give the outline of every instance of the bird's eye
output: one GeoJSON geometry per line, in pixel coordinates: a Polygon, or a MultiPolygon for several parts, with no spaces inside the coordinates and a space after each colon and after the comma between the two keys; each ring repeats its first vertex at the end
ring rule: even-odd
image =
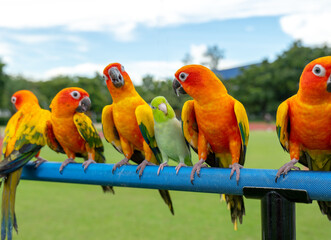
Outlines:
{"type": "Polygon", "coordinates": [[[121,71],[124,72],[125,70],[124,66],[122,64],[121,66],[121,71]]]}
{"type": "Polygon", "coordinates": [[[108,78],[104,73],[103,76],[104,81],[107,81],[108,79],[108,78]]]}
{"type": "Polygon", "coordinates": [[[185,81],[188,76],[188,74],[184,72],[181,72],[179,75],[179,80],[183,82],[185,81]]]}
{"type": "Polygon", "coordinates": [[[79,99],[81,96],[79,92],[78,91],[74,91],[70,93],[73,98],[75,99],[79,99]]]}
{"type": "Polygon", "coordinates": [[[318,64],[316,64],[313,68],[312,72],[315,73],[313,74],[319,77],[324,77],[326,73],[326,71],[324,67],[318,64]]]}
{"type": "Polygon", "coordinates": [[[12,97],[11,100],[12,103],[15,104],[17,99],[16,97],[12,97]]]}
{"type": "Polygon", "coordinates": [[[149,105],[152,109],[156,109],[156,107],[155,107],[150,104],[149,105]]]}

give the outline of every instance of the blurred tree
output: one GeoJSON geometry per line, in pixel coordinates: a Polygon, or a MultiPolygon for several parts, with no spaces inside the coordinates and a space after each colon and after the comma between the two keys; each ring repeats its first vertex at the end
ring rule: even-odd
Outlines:
{"type": "Polygon", "coordinates": [[[254,65],[247,69],[242,69],[242,74],[234,79],[230,79],[226,83],[229,93],[243,103],[248,113],[252,119],[257,118],[262,119],[267,115],[275,116],[278,105],[283,101],[297,92],[300,76],[306,64],[317,58],[331,54],[331,48],[326,46],[310,48],[302,46],[302,42],[298,41],[292,44],[290,48],[277,57],[275,61],[270,63],[266,59],[260,65],[254,65]]]}
{"type": "MultiPolygon", "coordinates": [[[[154,97],[159,96],[164,96],[172,107],[178,112],[182,107],[185,101],[186,101],[191,98],[190,97],[189,95],[181,95],[177,97],[173,90],[172,85],[172,79],[168,79],[164,81],[156,81],[152,75],[146,75],[143,79],[143,84],[140,86],[136,86],[136,90],[143,98],[147,103],[150,103],[154,97]]],[[[179,116],[178,113],[177,116],[179,116]]]]}
{"type": "Polygon", "coordinates": [[[217,69],[219,64],[220,60],[223,59],[224,55],[224,51],[220,49],[219,48],[217,45],[212,45],[214,46],[208,46],[206,51],[203,55],[209,59],[209,61],[201,64],[206,65],[211,69],[217,69]]]}
{"type": "Polygon", "coordinates": [[[5,95],[4,97],[5,89],[6,82],[8,82],[8,76],[4,73],[4,69],[5,65],[0,58],[0,108],[4,108],[5,107],[4,103],[5,95]]]}

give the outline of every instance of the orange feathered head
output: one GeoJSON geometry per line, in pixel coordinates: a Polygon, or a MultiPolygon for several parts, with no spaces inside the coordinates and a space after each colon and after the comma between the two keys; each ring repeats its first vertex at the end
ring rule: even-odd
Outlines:
{"type": "Polygon", "coordinates": [[[176,94],[182,93],[183,94],[187,93],[194,98],[198,98],[203,94],[207,95],[212,94],[217,90],[217,94],[223,94],[228,92],[218,77],[208,68],[201,65],[186,65],[178,70],[175,74],[175,78],[173,82],[173,88],[176,94]]]}
{"type": "Polygon", "coordinates": [[[88,111],[91,105],[91,101],[90,100],[89,95],[85,90],[80,88],[73,87],[71,88],[66,88],[60,91],[53,99],[51,103],[50,108],[52,109],[52,113],[54,113],[60,115],[69,115],[69,116],[74,114],[77,112],[84,112],[88,111]]]}
{"type": "Polygon", "coordinates": [[[11,101],[14,105],[17,111],[21,109],[22,107],[23,106],[27,104],[37,104],[39,107],[39,103],[37,98],[31,91],[25,90],[21,90],[14,93],[11,98],[11,101]]]}
{"type": "Polygon", "coordinates": [[[308,64],[303,71],[300,80],[299,90],[299,94],[301,94],[305,97],[310,98],[315,98],[322,99],[331,97],[331,56],[327,56],[316,59],[308,64]]]}
{"type": "Polygon", "coordinates": [[[129,90],[134,89],[132,82],[129,76],[126,71],[125,72],[124,66],[119,63],[112,63],[108,65],[107,65],[103,71],[103,77],[106,83],[108,88],[111,95],[129,90]]]}

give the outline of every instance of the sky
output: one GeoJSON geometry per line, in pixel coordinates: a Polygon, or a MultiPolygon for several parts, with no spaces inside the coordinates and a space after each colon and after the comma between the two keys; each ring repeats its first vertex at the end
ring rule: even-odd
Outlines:
{"type": "Polygon", "coordinates": [[[325,44],[331,45],[331,29],[330,22],[331,2],[327,0],[226,0],[141,0],[137,1],[127,0],[116,1],[110,0],[95,0],[91,1],[77,0],[0,0],[0,58],[6,65],[5,72],[12,75],[21,75],[36,80],[46,80],[59,75],[71,75],[94,76],[95,72],[101,73],[105,66],[113,62],[121,63],[136,84],[140,83],[143,76],[150,74],[161,80],[172,76],[183,64],[184,57],[188,52],[193,58],[193,63],[199,64],[205,61],[203,54],[209,46],[216,45],[224,51],[224,57],[220,62],[219,69],[225,69],[259,62],[265,59],[272,61],[296,40],[301,40],[305,46],[315,46],[325,44]]]}

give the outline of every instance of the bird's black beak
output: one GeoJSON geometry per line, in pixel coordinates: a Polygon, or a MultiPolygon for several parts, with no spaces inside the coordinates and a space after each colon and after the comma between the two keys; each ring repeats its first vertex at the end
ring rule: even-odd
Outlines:
{"type": "Polygon", "coordinates": [[[178,97],[180,93],[182,94],[186,94],[185,90],[184,89],[178,80],[175,78],[173,81],[173,88],[175,92],[175,93],[178,97]]]}
{"type": "Polygon", "coordinates": [[[116,88],[119,88],[123,86],[125,82],[124,83],[124,79],[121,73],[118,69],[117,67],[114,67],[110,68],[108,72],[110,77],[113,84],[116,88]]]}
{"type": "Polygon", "coordinates": [[[16,113],[18,111],[15,105],[16,104],[12,104],[13,109],[16,113]]]}
{"type": "Polygon", "coordinates": [[[81,112],[79,113],[84,112],[84,113],[86,112],[90,109],[91,105],[91,101],[89,97],[84,97],[80,102],[78,107],[76,108],[76,112],[81,112]]]}
{"type": "Polygon", "coordinates": [[[327,91],[331,93],[331,75],[330,75],[327,81],[327,91]]]}

